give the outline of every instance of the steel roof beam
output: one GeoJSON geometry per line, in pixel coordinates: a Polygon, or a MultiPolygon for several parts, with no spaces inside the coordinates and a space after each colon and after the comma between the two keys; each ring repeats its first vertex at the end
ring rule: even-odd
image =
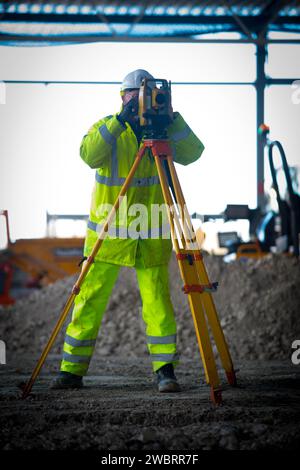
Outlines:
{"type": "MultiPolygon", "coordinates": [[[[138,36],[136,37],[124,35],[111,36],[107,35],[105,36],[101,34],[97,35],[93,34],[84,36],[75,34],[71,36],[64,35],[44,36],[28,35],[20,34],[18,35],[14,34],[0,33],[0,42],[27,42],[42,43],[75,44],[82,44],[98,42],[129,42],[133,43],[137,42],[158,43],[156,42],[167,43],[188,43],[211,44],[244,44],[255,43],[249,39],[206,39],[189,37],[169,36],[138,36]]],[[[298,39],[267,39],[266,44],[300,44],[300,38],[298,39]]]]}
{"type": "MultiPolygon", "coordinates": [[[[109,23],[119,23],[123,24],[133,23],[138,20],[141,24],[157,24],[161,23],[168,24],[229,24],[236,25],[236,20],[230,15],[215,16],[201,15],[197,16],[193,15],[146,15],[142,13],[141,15],[106,15],[101,12],[101,18],[106,18],[109,23]]],[[[2,13],[1,21],[17,22],[46,23],[67,23],[71,24],[82,23],[96,23],[100,13],[90,14],[53,14],[7,13],[2,13]]],[[[262,20],[266,20],[265,15],[245,16],[235,15],[244,25],[249,30],[255,30],[262,20]]],[[[300,16],[277,16],[274,23],[279,24],[300,24],[300,16]]]]}

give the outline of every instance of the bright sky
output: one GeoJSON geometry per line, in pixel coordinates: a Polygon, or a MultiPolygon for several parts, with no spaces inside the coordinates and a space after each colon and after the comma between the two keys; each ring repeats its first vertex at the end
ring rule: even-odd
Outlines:
{"type": "MultiPolygon", "coordinates": [[[[105,115],[117,112],[120,107],[119,85],[56,85],[8,84],[6,88],[6,104],[0,104],[0,209],[9,209],[12,238],[43,237],[46,229],[46,210],[51,213],[88,213],[94,173],[79,157],[79,147],[82,138],[92,124],[105,115]]],[[[40,47],[0,47],[0,80],[51,80],[120,81],[128,72],[137,68],[144,68],[157,78],[165,78],[173,82],[218,81],[243,81],[252,82],[255,78],[255,48],[251,45],[144,43],[95,43],[82,45],[40,47]]],[[[201,213],[220,213],[230,203],[248,204],[252,208],[256,207],[256,101],[255,90],[252,85],[220,86],[173,85],[172,97],[174,110],[178,110],[205,145],[205,151],[198,161],[186,167],[176,165],[189,211],[201,213]]],[[[292,95],[295,91],[289,86],[276,86],[266,90],[266,123],[271,126],[271,138],[282,141],[290,165],[300,165],[299,142],[300,105],[293,102],[292,95]]],[[[270,49],[266,70],[270,76],[300,78],[300,46],[288,46],[273,45],[270,49]]]]}

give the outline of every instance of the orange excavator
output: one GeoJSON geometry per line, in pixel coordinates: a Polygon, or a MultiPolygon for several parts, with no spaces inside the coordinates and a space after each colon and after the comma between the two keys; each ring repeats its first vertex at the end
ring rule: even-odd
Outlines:
{"type": "MultiPolygon", "coordinates": [[[[59,279],[75,274],[78,270],[78,264],[82,258],[83,254],[84,237],[80,237],[62,238],[54,236],[48,236],[44,238],[20,239],[12,242],[10,235],[8,212],[7,210],[0,210],[0,216],[4,216],[6,224],[6,247],[0,251],[0,304],[5,305],[9,305],[14,303],[15,299],[11,292],[15,289],[17,292],[17,286],[14,286],[14,278],[19,276],[22,280],[18,287],[22,289],[39,288],[43,286],[54,282],[59,279]]],[[[82,215],[53,215],[47,213],[47,234],[50,223],[59,219],[87,220],[88,216],[82,215]]]]}

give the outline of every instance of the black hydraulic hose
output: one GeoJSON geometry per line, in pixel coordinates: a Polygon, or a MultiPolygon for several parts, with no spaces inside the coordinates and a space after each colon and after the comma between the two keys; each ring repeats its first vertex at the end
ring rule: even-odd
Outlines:
{"type": "Polygon", "coordinates": [[[269,160],[272,177],[274,185],[274,188],[279,198],[280,198],[279,190],[278,186],[277,181],[276,171],[274,166],[273,151],[273,147],[277,147],[280,153],[281,158],[287,185],[289,195],[294,194],[293,190],[291,178],[289,169],[285,153],[281,143],[278,141],[272,141],[269,146],[269,160]]]}
{"type": "Polygon", "coordinates": [[[276,171],[274,166],[273,151],[274,147],[277,147],[279,151],[286,180],[290,204],[291,214],[291,233],[293,245],[293,251],[295,256],[299,257],[299,250],[298,229],[296,200],[296,196],[293,189],[291,177],[285,153],[283,147],[279,141],[272,141],[269,145],[269,161],[270,167],[274,188],[276,192],[277,200],[281,217],[282,218],[284,217],[282,209],[283,202],[280,196],[279,187],[278,187],[276,171]]]}

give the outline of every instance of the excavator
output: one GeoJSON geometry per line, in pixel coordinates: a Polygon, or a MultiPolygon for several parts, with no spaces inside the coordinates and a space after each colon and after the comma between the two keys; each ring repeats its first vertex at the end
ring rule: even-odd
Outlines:
{"type": "Polygon", "coordinates": [[[47,214],[47,236],[43,238],[19,239],[13,242],[10,236],[9,218],[7,210],[0,210],[0,216],[5,217],[6,231],[6,245],[4,249],[0,250],[0,305],[12,305],[16,300],[12,292],[15,291],[17,296],[18,289],[37,289],[70,275],[75,274],[78,270],[78,263],[82,258],[84,239],[83,237],[62,238],[54,236],[50,236],[49,231],[50,225],[61,219],[87,220],[89,216],[83,215],[77,215],[47,214]]]}

